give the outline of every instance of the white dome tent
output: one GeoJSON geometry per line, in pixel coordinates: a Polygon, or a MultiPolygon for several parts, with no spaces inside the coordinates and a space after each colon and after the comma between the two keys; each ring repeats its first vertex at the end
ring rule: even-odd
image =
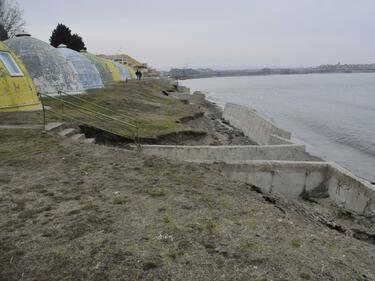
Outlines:
{"type": "Polygon", "coordinates": [[[118,62],[114,61],[113,62],[117,68],[120,72],[122,80],[130,80],[131,78],[131,76],[127,68],[123,65],[118,62]]]}
{"type": "Polygon", "coordinates": [[[27,34],[19,34],[15,37],[3,42],[19,56],[30,73],[38,91],[42,93],[53,94],[62,91],[71,94],[79,94],[84,92],[84,90],[77,73],[71,64],[55,48],[40,40],[34,38],[27,34]]]}
{"type": "Polygon", "coordinates": [[[63,56],[70,62],[71,62],[78,75],[83,87],[85,90],[103,88],[104,86],[102,81],[98,70],[94,64],[87,58],[83,55],[71,49],[67,48],[67,45],[62,44],[58,46],[57,51],[63,56]]]}

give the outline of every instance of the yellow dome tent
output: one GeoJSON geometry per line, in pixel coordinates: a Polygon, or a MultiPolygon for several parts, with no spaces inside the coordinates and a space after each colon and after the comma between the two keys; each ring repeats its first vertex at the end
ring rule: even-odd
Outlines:
{"type": "Polygon", "coordinates": [[[0,42],[0,112],[28,111],[41,109],[41,105],[37,95],[35,87],[29,74],[21,61],[7,46],[0,42]]]}
{"type": "Polygon", "coordinates": [[[136,77],[135,70],[131,67],[127,65],[128,66],[126,66],[131,76],[131,79],[136,79],[136,77]]]}
{"type": "Polygon", "coordinates": [[[114,63],[110,60],[104,58],[100,58],[104,61],[111,73],[113,78],[113,81],[123,81],[120,71],[119,71],[114,63]]]}

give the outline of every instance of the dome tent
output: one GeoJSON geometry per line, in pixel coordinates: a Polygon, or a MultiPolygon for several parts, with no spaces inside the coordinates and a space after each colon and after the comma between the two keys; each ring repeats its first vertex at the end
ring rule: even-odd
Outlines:
{"type": "Polygon", "coordinates": [[[85,90],[90,89],[104,88],[99,72],[93,63],[86,57],[80,53],[66,47],[66,45],[61,44],[56,50],[63,56],[70,62],[71,62],[73,66],[78,74],[80,81],[82,85],[85,90]]]}
{"type": "Polygon", "coordinates": [[[122,76],[120,72],[114,63],[114,62],[108,59],[102,58],[103,60],[106,64],[112,75],[113,81],[121,81],[125,79],[122,79],[122,76]]]}
{"type": "Polygon", "coordinates": [[[38,91],[51,94],[57,93],[60,90],[72,94],[82,93],[84,91],[78,76],[71,63],[68,62],[55,48],[40,40],[34,38],[27,34],[20,34],[15,37],[7,40],[4,43],[13,50],[19,56],[30,73],[38,91]]]}
{"type": "Polygon", "coordinates": [[[112,74],[107,65],[103,59],[92,54],[86,51],[81,51],[80,53],[90,60],[96,67],[99,72],[100,75],[102,80],[104,83],[111,82],[113,81],[113,77],[112,74]]]}
{"type": "Polygon", "coordinates": [[[128,69],[129,73],[130,73],[131,79],[136,79],[136,75],[134,69],[132,67],[128,66],[125,67],[128,69]]]}
{"type": "Polygon", "coordinates": [[[41,105],[37,96],[35,87],[30,76],[25,67],[13,52],[4,44],[0,41],[0,112],[28,111],[41,109],[41,105]]]}
{"type": "Polygon", "coordinates": [[[132,79],[130,73],[127,68],[123,65],[119,63],[114,61],[115,62],[113,62],[119,71],[120,71],[122,80],[128,80],[132,79]]]}

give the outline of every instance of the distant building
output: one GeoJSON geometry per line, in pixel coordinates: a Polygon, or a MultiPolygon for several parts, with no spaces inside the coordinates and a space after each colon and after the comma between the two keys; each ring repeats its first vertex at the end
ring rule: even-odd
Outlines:
{"type": "Polygon", "coordinates": [[[125,54],[113,55],[107,55],[101,54],[97,56],[112,60],[126,66],[129,66],[135,70],[139,70],[143,72],[145,74],[149,74],[147,73],[151,72],[151,68],[148,67],[147,63],[142,63],[130,56],[125,54]]]}

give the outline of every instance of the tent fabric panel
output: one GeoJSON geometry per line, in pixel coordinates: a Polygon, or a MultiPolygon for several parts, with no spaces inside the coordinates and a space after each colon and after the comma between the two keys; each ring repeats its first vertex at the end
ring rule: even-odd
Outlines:
{"type": "Polygon", "coordinates": [[[56,50],[62,55],[70,62],[77,73],[84,89],[88,90],[89,89],[96,89],[104,87],[100,74],[94,63],[91,62],[87,57],[82,54],[70,49],[60,47],[56,50]]]}
{"type": "Polygon", "coordinates": [[[21,61],[10,49],[0,42],[0,52],[3,52],[9,54],[14,62],[21,73],[13,77],[9,72],[3,61],[0,58],[0,112],[24,111],[37,110],[41,110],[41,105],[39,99],[37,95],[35,86],[30,76],[25,67],[21,61]]]}

